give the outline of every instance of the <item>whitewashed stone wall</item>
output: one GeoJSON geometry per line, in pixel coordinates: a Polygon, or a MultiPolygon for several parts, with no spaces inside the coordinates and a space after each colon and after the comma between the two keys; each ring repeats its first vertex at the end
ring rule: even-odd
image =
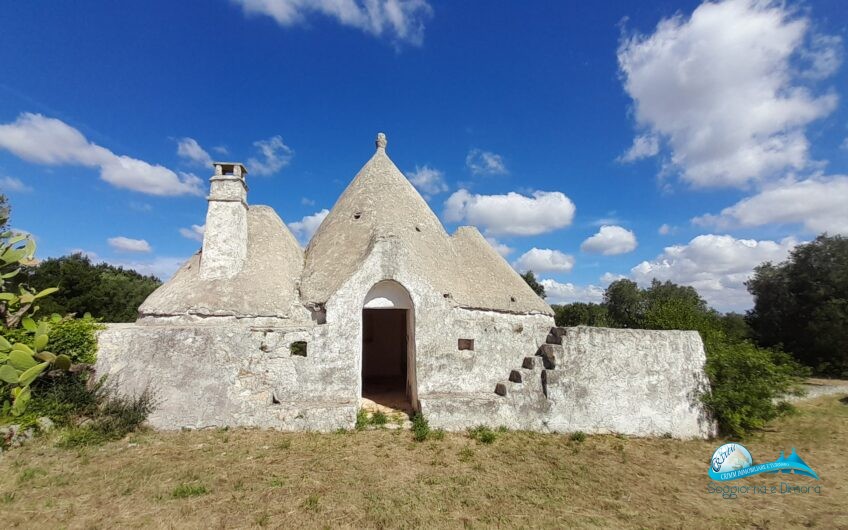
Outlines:
{"type": "Polygon", "coordinates": [[[703,369],[706,358],[700,335],[695,331],[666,331],[578,327],[569,328],[565,339],[562,365],[557,367],[561,375],[549,393],[553,413],[548,425],[552,430],[567,431],[580,430],[593,433],[618,433],[657,436],[667,434],[677,437],[705,437],[714,434],[714,425],[705,412],[698,396],[709,390],[709,383],[703,369]]]}
{"type": "Polygon", "coordinates": [[[158,396],[159,406],[150,419],[155,428],[169,429],[220,426],[260,426],[291,430],[330,430],[353,427],[361,393],[362,307],[371,288],[382,280],[395,280],[408,291],[415,311],[414,355],[416,399],[432,426],[458,431],[480,424],[541,431],[614,432],[641,436],[670,434],[676,437],[705,437],[714,431],[697,397],[706,387],[703,346],[697,333],[569,327],[557,368],[551,373],[546,396],[540,379],[527,380],[519,393],[497,396],[494,387],[540,348],[554,323],[550,316],[541,314],[514,314],[459,308],[414,275],[403,246],[391,238],[378,240],[361,266],[326,303],[326,323],[311,321],[277,323],[233,319],[210,325],[175,324],[146,319],[144,324],[112,325],[101,333],[97,372],[108,375],[126,393],[138,393],[148,385],[158,396]],[[292,355],[288,346],[295,341],[307,341],[307,357],[292,355]],[[474,351],[459,351],[457,341],[462,338],[475,339],[474,351]]]}

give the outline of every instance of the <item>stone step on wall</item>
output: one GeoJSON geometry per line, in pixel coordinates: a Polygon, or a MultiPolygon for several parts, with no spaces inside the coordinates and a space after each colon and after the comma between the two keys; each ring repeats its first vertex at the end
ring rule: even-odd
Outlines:
{"type": "Polygon", "coordinates": [[[520,392],[527,393],[537,390],[538,385],[536,383],[541,383],[541,373],[544,369],[541,357],[526,357],[522,368],[512,370],[507,381],[499,382],[496,386],[496,393],[503,396],[512,393],[520,392]]]}
{"type": "Polygon", "coordinates": [[[537,356],[541,357],[546,369],[555,369],[564,366],[564,348],[562,345],[552,344],[543,344],[539,349],[537,356]]]}
{"type": "Polygon", "coordinates": [[[565,401],[565,386],[563,382],[565,374],[562,370],[544,370],[541,376],[541,381],[544,394],[547,399],[555,403],[565,401]]]}
{"type": "Polygon", "coordinates": [[[532,369],[537,368],[544,368],[543,360],[541,356],[528,356],[530,357],[525,357],[522,366],[522,368],[532,369]]]}
{"type": "Polygon", "coordinates": [[[553,327],[549,333],[546,338],[546,343],[549,344],[562,345],[563,339],[565,338],[567,330],[563,327],[553,327]]]}
{"type": "Polygon", "coordinates": [[[552,375],[546,377],[546,373],[555,370],[564,363],[564,350],[562,343],[566,335],[566,328],[560,327],[553,327],[546,338],[546,343],[541,346],[534,356],[524,357],[521,368],[512,370],[507,381],[499,381],[495,387],[495,393],[500,396],[519,395],[529,398],[540,392],[543,396],[548,397],[548,392],[545,382],[547,378],[552,386],[559,382],[559,377],[552,375]]]}
{"type": "Polygon", "coordinates": [[[523,368],[511,370],[508,380],[499,382],[496,386],[496,394],[503,396],[521,394],[528,396],[541,392],[541,373],[544,369],[541,362],[536,363],[536,368],[523,368]]]}

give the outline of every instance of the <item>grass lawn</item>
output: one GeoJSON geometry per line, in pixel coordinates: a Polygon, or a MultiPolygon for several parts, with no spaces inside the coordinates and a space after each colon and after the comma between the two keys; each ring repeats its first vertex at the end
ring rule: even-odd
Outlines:
{"type": "Polygon", "coordinates": [[[743,442],[758,462],[775,459],[781,450],[795,449],[820,476],[820,481],[793,475],[763,475],[729,484],[738,485],[778,485],[781,481],[801,485],[821,485],[821,493],[746,495],[730,500],[708,492],[707,462],[721,441],[684,441],[591,436],[580,442],[566,435],[548,435],[520,432],[498,433],[493,443],[485,444],[464,434],[447,434],[443,439],[414,442],[411,432],[382,430],[332,434],[286,433],[255,430],[213,430],[172,433],[144,432],[106,445],[76,450],[56,448],[56,439],[42,439],[0,455],[0,510],[4,527],[73,528],[152,527],[209,528],[264,527],[489,527],[493,526],[552,527],[778,528],[795,527],[848,528],[848,405],[837,394],[798,404],[799,414],[775,422],[769,429],[743,442]]]}

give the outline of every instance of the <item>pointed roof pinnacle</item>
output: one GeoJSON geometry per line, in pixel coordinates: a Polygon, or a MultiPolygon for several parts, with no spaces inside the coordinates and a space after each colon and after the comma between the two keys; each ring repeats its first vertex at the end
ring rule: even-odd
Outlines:
{"type": "Polygon", "coordinates": [[[387,138],[386,136],[383,132],[379,132],[376,137],[376,146],[378,150],[383,149],[383,150],[386,148],[387,144],[387,138]]]}

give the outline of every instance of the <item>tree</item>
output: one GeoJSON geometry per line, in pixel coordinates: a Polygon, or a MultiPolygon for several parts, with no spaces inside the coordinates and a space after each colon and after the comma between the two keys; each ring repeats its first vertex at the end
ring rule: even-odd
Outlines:
{"type": "Polygon", "coordinates": [[[635,282],[625,279],[620,279],[611,283],[607,288],[604,294],[604,301],[610,322],[613,327],[632,328],[641,327],[641,322],[644,317],[644,310],[645,306],[643,294],[635,282]]]}
{"type": "Polygon", "coordinates": [[[604,327],[608,326],[608,318],[606,306],[600,304],[592,303],[575,302],[570,304],[552,306],[555,313],[556,326],[573,326],[584,325],[589,326],[604,327]]]}
{"type": "Polygon", "coordinates": [[[8,203],[8,200],[6,196],[0,193],[0,233],[8,230],[8,223],[11,213],[11,209],[8,203]]]}
{"type": "Polygon", "coordinates": [[[103,263],[94,265],[87,256],[78,253],[58,258],[49,258],[32,267],[27,267],[17,279],[19,283],[28,285],[35,289],[42,289],[46,286],[60,286],[60,291],[50,298],[42,302],[42,312],[49,313],[82,315],[86,313],[107,322],[133,322],[137,317],[137,309],[141,304],[161,283],[156,277],[142,275],[135,271],[103,263]]]}
{"type": "Polygon", "coordinates": [[[520,276],[525,280],[525,281],[537,295],[543,299],[547,298],[544,286],[537,281],[533,271],[528,271],[520,276]]]}
{"type": "Polygon", "coordinates": [[[668,281],[662,283],[654,278],[650,287],[643,292],[643,314],[640,320],[642,326],[649,329],[686,330],[697,330],[702,332],[717,329],[717,314],[710,309],[694,288],[690,286],[681,286],[668,281]]]}
{"type": "Polygon", "coordinates": [[[719,317],[722,330],[729,339],[734,342],[739,342],[753,339],[753,333],[745,318],[745,315],[739,313],[731,312],[723,314],[719,317]]]}
{"type": "Polygon", "coordinates": [[[766,263],[756,268],[753,276],[746,285],[755,299],[754,308],[747,314],[747,319],[754,331],[757,341],[764,346],[781,345],[799,361],[821,373],[840,376],[848,375],[848,241],[845,237],[822,234],[813,241],[795,248],[787,261],[777,265],[766,263]]]}

